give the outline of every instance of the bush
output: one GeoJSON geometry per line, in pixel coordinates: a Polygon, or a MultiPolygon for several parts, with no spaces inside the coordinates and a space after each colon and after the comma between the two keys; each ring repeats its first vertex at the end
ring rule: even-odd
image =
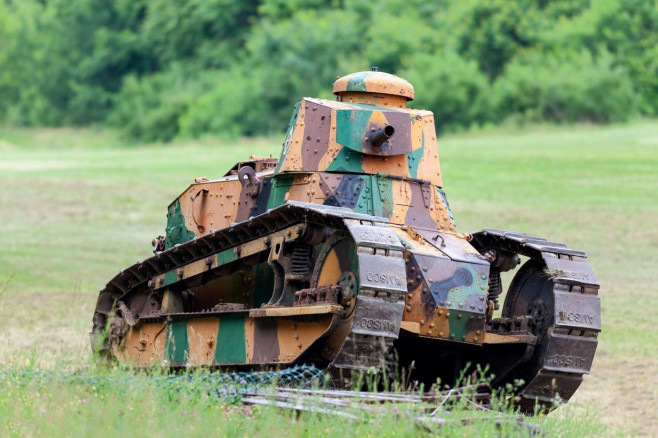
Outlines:
{"type": "Polygon", "coordinates": [[[450,131],[511,117],[522,120],[568,122],[588,121],[600,123],[626,120],[635,113],[658,115],[658,9],[654,3],[637,0],[568,1],[554,0],[508,2],[503,0],[469,2],[408,0],[242,0],[115,0],[0,0],[0,124],[43,126],[105,124],[117,125],[128,135],[144,141],[166,140],[179,136],[199,136],[209,132],[222,135],[260,135],[285,130],[293,103],[302,96],[332,97],[331,86],[336,77],[378,65],[381,71],[402,74],[416,86],[417,105],[435,111],[439,129],[450,131]]]}
{"type": "Polygon", "coordinates": [[[188,109],[192,103],[208,88],[199,75],[188,71],[182,66],[176,66],[166,72],[140,78],[132,75],[125,78],[122,88],[116,98],[116,104],[109,120],[110,124],[120,128],[129,136],[145,141],[167,141],[176,137],[180,130],[179,119],[188,109]]]}
{"type": "Polygon", "coordinates": [[[490,103],[488,95],[489,85],[486,77],[478,69],[476,62],[463,60],[457,53],[448,52],[441,55],[421,54],[414,56],[411,63],[414,67],[401,74],[414,85],[416,98],[413,107],[425,108],[434,112],[435,116],[437,129],[441,131],[454,131],[475,124],[486,122],[490,113],[490,103]]]}
{"type": "Polygon", "coordinates": [[[181,115],[179,121],[180,135],[186,137],[198,137],[209,132],[222,137],[233,138],[241,136],[260,134],[264,132],[259,123],[259,119],[265,117],[267,113],[267,109],[263,103],[261,83],[252,76],[236,70],[232,72],[213,72],[207,73],[207,79],[212,81],[208,90],[192,101],[186,112],[181,115]]]}
{"type": "Polygon", "coordinates": [[[605,123],[624,121],[637,111],[638,97],[628,73],[624,68],[613,65],[612,57],[604,52],[596,58],[584,51],[566,56],[544,56],[538,53],[524,58],[517,58],[507,68],[504,75],[497,80],[493,88],[493,107],[499,119],[513,115],[524,121],[584,122],[605,123]]]}

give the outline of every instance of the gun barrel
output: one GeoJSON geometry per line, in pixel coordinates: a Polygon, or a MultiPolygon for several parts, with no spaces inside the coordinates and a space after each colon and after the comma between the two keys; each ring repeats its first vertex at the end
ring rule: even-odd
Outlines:
{"type": "Polygon", "coordinates": [[[395,132],[395,128],[391,125],[387,125],[382,128],[372,133],[368,138],[368,139],[372,146],[379,147],[385,142],[393,136],[395,132]]]}

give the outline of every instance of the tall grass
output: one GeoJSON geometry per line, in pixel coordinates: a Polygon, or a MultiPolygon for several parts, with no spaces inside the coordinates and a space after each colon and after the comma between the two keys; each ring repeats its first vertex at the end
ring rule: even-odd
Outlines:
{"type": "Polygon", "coordinates": [[[520,424],[516,414],[510,407],[498,412],[488,412],[476,407],[470,397],[450,397],[441,403],[407,403],[369,404],[354,402],[347,409],[333,410],[319,396],[304,399],[303,411],[267,406],[241,404],[240,385],[227,392],[225,386],[215,384],[206,372],[177,375],[144,373],[124,368],[99,367],[95,364],[81,364],[67,367],[59,366],[49,372],[35,366],[31,358],[17,357],[14,361],[0,365],[0,379],[3,389],[0,393],[0,436],[40,436],[56,437],[83,436],[219,436],[251,437],[259,435],[300,437],[335,436],[423,436],[429,433],[445,436],[532,436],[539,426],[547,436],[596,436],[603,430],[600,422],[592,414],[572,416],[565,421],[552,421],[542,416],[531,418],[529,424],[520,424]]]}

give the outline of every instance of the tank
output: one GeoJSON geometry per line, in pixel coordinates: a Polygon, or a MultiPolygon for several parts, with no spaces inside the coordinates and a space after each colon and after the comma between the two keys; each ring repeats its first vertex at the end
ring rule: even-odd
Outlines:
{"type": "Polygon", "coordinates": [[[155,255],[122,270],[99,293],[91,335],[92,348],[104,357],[135,367],[206,367],[233,370],[273,369],[308,363],[326,369],[336,386],[352,386],[356,376],[367,374],[390,376],[404,371],[406,377],[429,386],[440,378],[442,383],[455,384],[462,371],[470,372],[478,365],[489,371],[494,387],[518,381],[515,399],[522,410],[531,411],[537,403],[550,410],[555,400],[568,401],[590,370],[601,328],[599,286],[585,253],[552,241],[512,231],[485,229],[470,234],[457,231],[443,186],[433,112],[407,108],[415,93],[412,85],[402,78],[373,69],[339,78],[332,88],[337,100],[302,98],[294,107],[279,159],[252,156],[216,179],[198,178],[168,206],[166,233],[153,241],[155,255]],[[515,271],[506,292],[502,289],[501,272],[515,271]]]}

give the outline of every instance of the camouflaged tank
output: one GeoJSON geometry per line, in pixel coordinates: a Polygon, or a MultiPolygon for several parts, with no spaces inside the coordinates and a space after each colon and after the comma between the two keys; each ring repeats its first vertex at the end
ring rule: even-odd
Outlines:
{"type": "Polygon", "coordinates": [[[522,378],[517,400],[523,409],[530,410],[536,402],[549,407],[555,398],[568,401],[590,369],[601,325],[597,280],[583,252],[567,249],[566,245],[515,232],[487,229],[471,234],[457,232],[443,186],[433,114],[429,111],[406,108],[415,91],[407,81],[384,72],[368,71],[342,77],[334,83],[335,101],[303,97],[294,107],[280,159],[253,157],[237,164],[219,179],[197,179],[168,207],[166,236],[154,240],[155,255],[121,271],[99,294],[91,335],[93,348],[122,363],[145,367],[164,364],[172,367],[203,366],[242,370],[283,367],[304,363],[326,368],[340,385],[360,372],[377,373],[388,367],[410,370],[410,378],[430,384],[438,378],[451,383],[467,364],[488,366],[496,386],[522,378]],[[516,269],[522,255],[526,261],[515,274],[506,293],[500,317],[494,317],[502,291],[500,272],[516,269]]]}

